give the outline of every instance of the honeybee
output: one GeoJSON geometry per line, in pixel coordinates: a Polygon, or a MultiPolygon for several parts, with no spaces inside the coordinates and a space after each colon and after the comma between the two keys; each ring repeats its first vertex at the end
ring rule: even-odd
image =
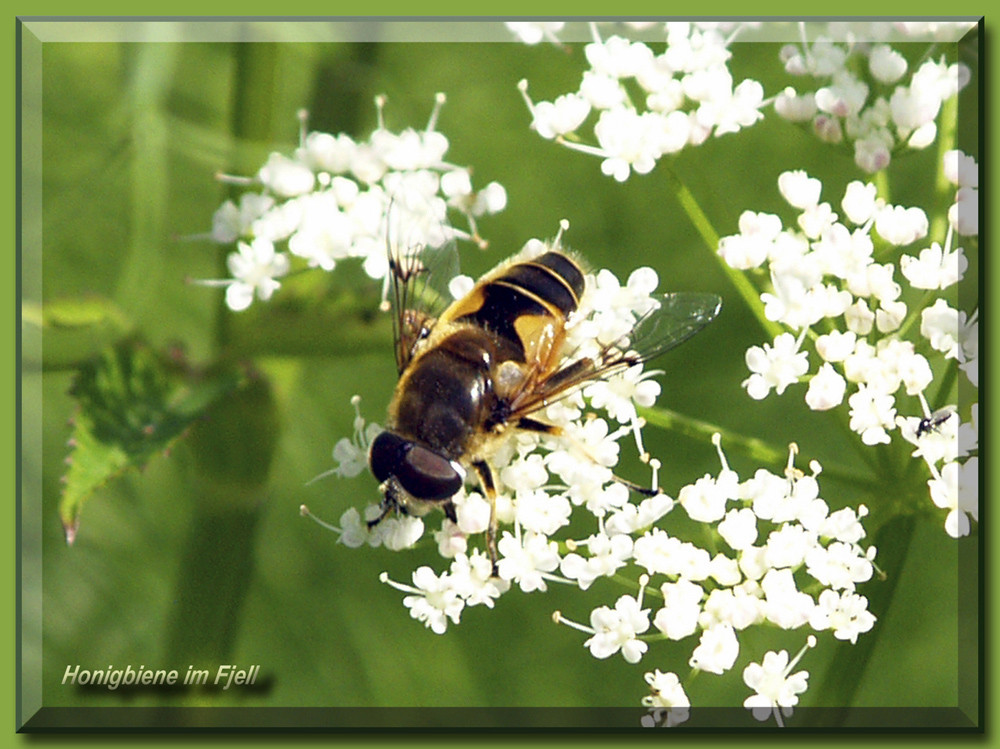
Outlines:
{"type": "Polygon", "coordinates": [[[536,253],[523,252],[484,275],[467,294],[450,303],[443,284],[457,274],[456,262],[449,249],[406,253],[390,252],[389,263],[398,381],[388,409],[386,428],[370,444],[369,463],[383,497],[379,516],[368,523],[371,528],[391,512],[420,515],[439,507],[451,521],[457,520],[452,500],[473,471],[492,509],[486,542],[495,575],[497,571],[495,485],[489,462],[500,446],[516,429],[560,437],[561,428],[533,418],[532,414],[588,384],[660,355],[695,334],[717,316],[722,300],[713,294],[677,293],[657,297],[660,306],[639,320],[628,339],[602,347],[596,354],[575,356],[566,347],[567,320],[577,311],[586,282],[580,261],[557,245],[536,253]]]}

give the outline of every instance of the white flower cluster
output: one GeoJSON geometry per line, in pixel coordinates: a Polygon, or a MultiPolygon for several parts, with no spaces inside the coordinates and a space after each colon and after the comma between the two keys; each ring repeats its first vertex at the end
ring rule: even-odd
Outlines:
{"type": "Polygon", "coordinates": [[[933,143],[937,135],[936,121],[943,102],[957,95],[970,79],[970,70],[960,63],[948,64],[943,60],[926,59],[913,71],[901,52],[884,42],[869,44],[838,42],[827,36],[820,36],[811,43],[789,44],[781,49],[781,59],[787,72],[794,76],[810,79],[810,84],[787,88],[773,100],[775,109],[782,118],[809,126],[820,140],[833,144],[846,143],[852,147],[855,163],[865,172],[874,173],[887,167],[893,154],[904,149],[922,149],[933,143]]]}
{"type": "MultiPolygon", "coordinates": [[[[690,517],[712,525],[729,552],[712,554],[659,528],[649,528],[633,541],[632,560],[645,571],[638,599],[623,595],[613,611],[604,607],[592,613],[590,629],[595,634],[587,643],[596,657],[604,657],[620,648],[625,659],[635,663],[647,643],[634,638],[649,630],[674,641],[698,635],[688,665],[697,670],[720,675],[732,669],[741,650],[737,633],[753,625],[768,624],[789,630],[807,626],[816,631],[831,630],[835,638],[855,642],[859,634],[870,630],[876,620],[867,609],[867,599],[856,592],[856,586],[872,578],[875,548],[862,549],[864,508],[833,511],[819,495],[818,463],[807,476],[793,466],[794,446],[783,477],[762,469],[742,483],[719,451],[722,468],[717,476],[707,476],[679,491],[678,502],[690,517]],[[655,611],[641,608],[647,575],[663,574],[667,579],[658,586],[663,606],[655,611]]],[[[749,708],[794,706],[793,695],[805,690],[804,677],[788,685],[763,677],[752,663],[744,673],[745,682],[759,693],[745,704],[749,708]]],[[[684,708],[688,702],[676,674],[656,672],[645,676],[653,692],[643,703],[652,708],[684,708]]]]}
{"type": "MultiPolygon", "coordinates": [[[[639,365],[604,382],[593,383],[571,397],[547,408],[539,418],[562,427],[569,439],[519,432],[492,458],[497,486],[497,515],[500,522],[498,577],[492,577],[489,557],[472,543],[487,530],[490,505],[479,492],[465,489],[453,498],[457,523],[443,517],[433,536],[440,555],[451,562],[443,573],[422,565],[405,584],[382,576],[383,581],[406,594],[403,602],[412,616],[438,634],[459,621],[465,606],[487,605],[514,586],[526,593],[546,590],[549,583],[570,584],[587,591],[597,580],[630,573],[638,582],[638,595],[626,594],[591,611],[588,624],[575,623],[557,612],[553,618],[587,634],[584,647],[601,660],[619,653],[629,663],[639,663],[652,639],[691,640],[690,667],[717,675],[732,670],[740,651],[739,632],[756,625],[831,632],[836,638],[853,642],[875,623],[856,587],[873,577],[875,548],[863,548],[865,508],[832,510],[819,493],[817,462],[808,475],[794,467],[795,446],[782,476],[762,468],[743,482],[730,467],[716,439],[721,470],[681,489],[675,500],[662,493],[636,501],[611,471],[619,459],[621,438],[634,438],[642,454],[637,405],[651,405],[660,388],[639,365]],[[692,519],[710,526],[719,548],[714,553],[666,530],[661,520],[678,506],[692,519]],[[592,530],[586,537],[566,536],[572,515],[585,516],[592,530]]],[[[634,271],[624,285],[606,270],[588,277],[578,313],[570,317],[568,336],[575,356],[602,341],[616,339],[656,302],[651,295],[657,284],[656,273],[647,268],[634,271]]],[[[340,517],[339,541],[350,547],[383,545],[394,550],[414,545],[425,533],[425,517],[389,517],[369,530],[366,521],[379,517],[379,505],[371,504],[363,513],[351,508],[340,517]]],[[[353,475],[364,460],[373,430],[357,417],[354,438],[339,441],[334,452],[340,474],[353,475]]],[[[686,699],[681,685],[663,675],[647,677],[657,696],[651,707],[677,707],[686,699]]],[[[748,684],[761,694],[771,695],[755,676],[748,684]]],[[[648,458],[656,488],[659,462],[648,458]]]]}
{"type": "Polygon", "coordinates": [[[731,267],[760,274],[766,268],[770,289],[760,295],[766,318],[790,329],[770,342],[748,349],[745,360],[752,374],[742,384],[756,400],[808,380],[805,402],[814,410],[834,409],[846,400],[850,411],[849,425],[865,445],[889,443],[894,430],[917,448],[913,455],[924,458],[930,470],[929,488],[933,503],[948,510],[945,528],[952,537],[970,533],[969,516],[978,520],[977,458],[969,455],[978,451],[978,407],[973,404],[962,424],[955,403],[933,411],[928,404],[936,372],[943,377],[950,359],[965,373],[972,387],[978,388],[978,313],[956,309],[957,285],[969,266],[964,249],[955,245],[958,235],[977,245],[978,219],[978,172],[974,160],[955,150],[945,156],[944,174],[958,187],[944,244],[920,242],[928,235],[929,220],[921,208],[890,205],[876,196],[875,185],[850,182],[840,203],[843,219],[820,196],[822,183],[800,171],[783,173],[777,182],[783,198],[799,212],[793,225],[786,227],[779,216],[745,211],[739,219],[740,233],[720,239],[718,252],[731,267]],[[819,365],[813,369],[805,343],[810,342],[819,365]],[[899,275],[893,262],[878,262],[890,254],[898,255],[899,275]]]}
{"type": "MultiPolygon", "coordinates": [[[[589,68],[583,73],[579,89],[550,101],[533,102],[527,92],[527,81],[519,84],[532,116],[532,126],[543,138],[552,139],[570,148],[602,158],[602,173],[624,182],[632,172],[643,174],[650,172],[660,157],[703,142],[710,137],[738,131],[759,121],[764,100],[761,84],[749,78],[736,83],[728,68],[730,38],[725,37],[717,24],[671,22],[664,25],[666,47],[657,51],[643,41],[632,41],[618,34],[602,40],[594,23],[591,27],[594,40],[584,48],[589,68]],[[581,130],[588,119],[593,122],[593,138],[584,138],[581,130]],[[635,90],[641,93],[641,100],[636,101],[635,90]]],[[[554,31],[532,29],[532,39],[554,31]]]]}
{"type": "MultiPolygon", "coordinates": [[[[784,727],[783,718],[789,717],[798,701],[798,695],[807,690],[809,673],[803,670],[793,674],[792,670],[807,651],[816,645],[816,636],[809,635],[806,643],[789,663],[788,651],[767,651],[760,663],[750,662],[743,671],[744,683],[756,692],[744,701],[744,705],[758,721],[765,721],[773,716],[779,727],[784,727]]],[[[651,693],[643,698],[642,705],[649,707],[649,713],[640,721],[644,727],[664,726],[669,727],[680,724],[689,718],[690,704],[676,673],[655,671],[644,674],[651,693]]]]}
{"type": "Polygon", "coordinates": [[[243,193],[237,201],[228,200],[214,213],[211,239],[222,244],[238,244],[227,260],[232,279],[200,282],[207,285],[226,286],[226,303],[234,312],[248,308],[255,298],[267,301],[280,286],[279,279],[297,267],[331,271],[343,258],[361,258],[365,272],[373,279],[386,279],[388,269],[386,248],[389,241],[406,246],[439,246],[454,239],[472,240],[484,244],[477,234],[475,218],[502,210],[506,204],[506,191],[494,181],[478,192],[473,190],[469,169],[447,163],[448,139],[434,128],[445,96],[438,94],[428,125],[422,130],[408,128],[396,134],[383,124],[384,96],[376,99],[380,124],[364,142],[345,135],[306,131],[304,120],[299,145],[291,155],[274,152],[253,178],[221,176],[221,180],[256,190],[243,193]],[[463,214],[470,225],[467,233],[449,225],[448,210],[463,214]],[[406,226],[406,236],[394,236],[394,227],[406,226]]]}

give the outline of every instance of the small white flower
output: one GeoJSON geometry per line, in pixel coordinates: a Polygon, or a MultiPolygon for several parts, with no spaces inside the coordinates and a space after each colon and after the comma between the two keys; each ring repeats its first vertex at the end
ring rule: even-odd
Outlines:
{"type": "Polygon", "coordinates": [[[340,523],[341,533],[338,538],[338,542],[350,548],[357,548],[369,541],[370,533],[366,523],[362,521],[361,515],[356,508],[349,508],[340,516],[340,523]]]}
{"type": "Polygon", "coordinates": [[[968,187],[979,188],[979,170],[976,160],[972,157],[959,150],[949,150],[944,157],[944,173],[947,179],[953,184],[960,187],[968,187]]]}
{"type": "Polygon", "coordinates": [[[756,523],[757,517],[751,509],[747,508],[731,509],[726,514],[725,518],[718,524],[717,528],[721,536],[732,549],[739,551],[745,549],[753,545],[757,538],[758,532],[756,523]]]}
{"type": "Polygon", "coordinates": [[[699,641],[699,645],[695,648],[689,661],[690,667],[715,674],[721,674],[732,668],[739,653],[739,644],[733,626],[727,623],[719,623],[703,631],[699,641]]]}
{"type": "Polygon", "coordinates": [[[471,556],[462,553],[455,557],[449,570],[448,577],[452,587],[464,601],[466,606],[483,605],[492,608],[495,600],[510,587],[508,582],[492,576],[492,566],[488,556],[476,549],[471,556]]]}
{"type": "Polygon", "coordinates": [[[544,138],[549,139],[575,132],[586,119],[591,112],[591,103],[585,98],[575,94],[565,94],[558,97],[552,102],[539,102],[534,105],[532,111],[533,118],[532,127],[544,138]]]}
{"type": "Polygon", "coordinates": [[[797,589],[791,569],[770,569],[764,576],[760,584],[765,596],[763,611],[766,618],[783,629],[792,629],[800,627],[808,621],[815,604],[811,596],[797,589]]]}
{"type": "Polygon", "coordinates": [[[805,171],[785,171],[779,175],[778,182],[779,191],[785,200],[794,207],[804,210],[818,205],[822,187],[822,183],[817,179],[809,177],[805,171]]]}
{"type": "Polygon", "coordinates": [[[854,591],[856,584],[863,583],[870,579],[873,573],[873,564],[861,551],[859,546],[836,541],[825,547],[815,546],[806,553],[805,560],[807,570],[812,577],[831,589],[854,591]]]}
{"type": "Polygon", "coordinates": [[[643,675],[650,688],[650,695],[642,697],[642,704],[647,707],[656,708],[666,708],[666,715],[664,725],[669,726],[676,725],[687,720],[689,716],[690,702],[676,674],[670,672],[664,673],[657,670],[643,675]]]}
{"type": "Polygon", "coordinates": [[[978,236],[979,232],[978,195],[978,189],[970,187],[961,187],[956,194],[956,201],[949,210],[948,217],[951,226],[960,236],[978,236]]]}
{"type": "Polygon", "coordinates": [[[311,169],[304,163],[275,152],[270,155],[265,165],[260,168],[257,175],[260,182],[271,191],[280,197],[287,198],[305,194],[311,191],[315,184],[315,177],[311,169]]]}
{"type": "Polygon", "coordinates": [[[604,659],[620,651],[625,660],[630,663],[638,663],[648,648],[647,643],[636,638],[649,628],[649,609],[642,609],[641,595],[638,600],[625,594],[617,600],[614,610],[604,605],[592,611],[590,621],[595,634],[583,644],[588,647],[595,658],[604,659]]]}
{"type": "Polygon", "coordinates": [[[864,299],[859,299],[845,311],[844,315],[847,326],[849,330],[857,335],[862,336],[866,335],[872,330],[875,319],[875,315],[870,309],[864,299]]]}
{"type": "Polygon", "coordinates": [[[819,110],[840,118],[847,118],[858,113],[864,105],[868,95],[868,86],[845,70],[834,72],[832,85],[820,88],[816,92],[816,103],[819,110]]]}
{"type": "Polygon", "coordinates": [[[930,495],[932,500],[938,507],[949,511],[945,521],[945,531],[955,539],[969,534],[971,528],[968,514],[960,502],[959,481],[959,473],[960,467],[957,461],[945,464],[938,473],[929,481],[930,495]]]}
{"type": "Polygon", "coordinates": [[[226,244],[233,242],[242,237],[247,237],[251,226],[274,205],[274,198],[268,195],[253,193],[244,193],[239,200],[239,207],[231,200],[225,202],[213,215],[211,237],[215,242],[226,244]]]}
{"type": "Polygon", "coordinates": [[[528,531],[519,539],[506,531],[498,543],[498,551],[502,558],[498,561],[498,571],[501,578],[508,581],[517,583],[523,592],[546,591],[545,574],[554,571],[559,565],[558,545],[544,536],[528,531]]]}
{"type": "Polygon", "coordinates": [[[805,559],[807,554],[817,543],[816,537],[799,524],[789,523],[783,525],[778,529],[770,533],[765,544],[765,564],[772,569],[789,568],[796,569],[805,559]]]}
{"type": "Polygon", "coordinates": [[[783,118],[792,122],[802,123],[810,121],[817,112],[815,96],[812,92],[800,95],[791,87],[786,87],[776,98],[774,103],[775,111],[783,118]]]}
{"type": "Polygon", "coordinates": [[[824,363],[810,381],[808,390],[805,397],[807,405],[813,410],[828,410],[841,404],[846,391],[846,380],[828,363],[824,363]]]}
{"type": "Polygon", "coordinates": [[[589,553],[587,558],[572,552],[563,557],[560,563],[560,572],[567,578],[576,580],[581,590],[587,590],[597,577],[614,575],[617,570],[626,565],[632,555],[633,541],[629,535],[619,533],[614,535],[595,534],[587,539],[584,543],[589,553]]]}
{"type": "Polygon", "coordinates": [[[885,206],[876,212],[875,223],[875,229],[881,237],[893,245],[902,246],[910,244],[927,235],[929,225],[925,212],[917,207],[885,206]]]}
{"type": "Polygon", "coordinates": [[[665,583],[660,587],[664,598],[664,606],[657,611],[652,624],[670,639],[675,640],[683,639],[697,631],[701,609],[701,602],[704,597],[704,590],[699,584],[681,578],[675,583],[665,583]]]}
{"type": "Polygon", "coordinates": [[[764,621],[762,594],[756,582],[747,581],[741,585],[731,588],[718,588],[712,591],[703,605],[703,613],[699,621],[701,627],[707,629],[718,623],[729,623],[737,632],[764,621]]]}
{"type": "Polygon", "coordinates": [[[877,199],[877,189],[874,184],[852,181],[846,188],[844,197],[841,203],[841,207],[850,221],[857,226],[865,224],[874,214],[878,206],[877,199]]]}
{"type": "Polygon", "coordinates": [[[791,334],[784,333],[775,338],[773,345],[765,343],[763,347],[753,346],[746,352],[746,364],[753,374],[742,383],[751,397],[758,400],[765,398],[773,387],[780,396],[789,385],[798,381],[808,370],[807,353],[798,351],[799,344],[791,334]]]}
{"type": "Polygon", "coordinates": [[[895,416],[894,400],[892,396],[861,383],[857,392],[850,396],[850,428],[861,435],[862,441],[867,445],[886,443],[890,441],[887,431],[895,426],[894,422],[895,416]]]}
{"type": "Polygon", "coordinates": [[[372,529],[372,540],[375,545],[382,544],[389,550],[396,551],[412,547],[423,536],[424,524],[420,518],[409,516],[387,517],[372,529]]]}
{"type": "Polygon", "coordinates": [[[491,510],[490,503],[481,494],[474,492],[465,494],[461,492],[452,499],[456,511],[457,525],[464,534],[474,534],[484,532],[489,525],[491,510]]]}
{"type": "Polygon", "coordinates": [[[230,254],[227,259],[227,267],[235,280],[228,283],[226,291],[226,302],[228,307],[234,311],[244,310],[252,303],[254,296],[263,301],[268,300],[281,285],[276,279],[286,274],[289,269],[288,257],[275,251],[273,243],[265,239],[254,239],[250,244],[238,242],[238,252],[230,254]]]}
{"type": "Polygon", "coordinates": [[[678,494],[678,501],[684,508],[690,518],[697,521],[708,523],[720,520],[725,516],[727,500],[735,499],[738,482],[738,478],[735,472],[723,470],[717,479],[707,475],[697,480],[694,484],[683,487],[678,494]]]}
{"type": "Polygon", "coordinates": [[[392,582],[384,572],[381,577],[382,581],[398,589],[412,594],[404,598],[403,603],[410,611],[411,617],[420,621],[437,634],[442,634],[446,631],[448,619],[457,624],[465,604],[452,585],[450,577],[445,573],[438,577],[429,566],[420,566],[412,575],[413,587],[392,582]]]}
{"type": "Polygon", "coordinates": [[[778,652],[770,651],[766,653],[761,663],[751,663],[744,669],[743,678],[747,686],[754,690],[755,694],[744,701],[744,707],[750,709],[755,719],[762,721],[774,715],[780,727],[782,715],[789,716],[793,707],[798,703],[798,695],[807,689],[809,673],[805,670],[790,674],[801,656],[802,652],[790,663],[787,651],[782,650],[778,652]]]}
{"type": "Polygon", "coordinates": [[[554,42],[558,42],[556,34],[564,28],[565,22],[505,22],[505,26],[522,42],[528,45],[536,45],[544,39],[554,42]]]}
{"type": "Polygon", "coordinates": [[[858,635],[871,630],[875,623],[875,617],[867,609],[868,602],[866,598],[849,591],[837,592],[833,590],[824,590],[819,596],[817,604],[810,617],[809,626],[818,631],[831,629],[837,639],[850,641],[856,643],[858,635]]]}
{"type": "Polygon", "coordinates": [[[896,82],[905,74],[907,67],[906,59],[899,53],[886,44],[876,44],[869,54],[869,68],[874,78],[880,82],[887,84],[896,82]]]}
{"type": "Polygon", "coordinates": [[[924,309],[921,314],[921,322],[920,333],[929,341],[932,348],[944,354],[946,358],[957,358],[959,350],[958,338],[961,319],[959,311],[951,308],[944,299],[938,298],[932,306],[924,309]]]}
{"type": "Polygon", "coordinates": [[[602,172],[620,182],[627,180],[631,170],[639,174],[645,174],[651,171],[662,152],[661,137],[664,127],[663,115],[653,112],[639,113],[632,109],[624,107],[602,111],[594,128],[594,132],[605,158],[601,166],[602,172]]]}
{"type": "Polygon", "coordinates": [[[546,536],[550,536],[569,523],[572,510],[571,502],[564,495],[552,494],[541,489],[516,492],[516,520],[524,529],[546,536]]]}
{"type": "Polygon", "coordinates": [[[913,287],[923,289],[945,289],[960,281],[969,265],[961,249],[946,253],[937,242],[933,242],[929,248],[921,250],[919,258],[904,254],[900,259],[900,270],[913,287]]]}

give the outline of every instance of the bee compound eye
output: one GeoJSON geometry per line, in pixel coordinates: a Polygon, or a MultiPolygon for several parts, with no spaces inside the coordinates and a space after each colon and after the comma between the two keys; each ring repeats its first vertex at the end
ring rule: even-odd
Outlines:
{"type": "Polygon", "coordinates": [[[379,483],[386,481],[391,476],[397,474],[398,466],[403,463],[406,454],[412,443],[388,431],[384,431],[375,437],[370,447],[369,460],[371,471],[379,483]]]}
{"type": "Polygon", "coordinates": [[[378,435],[372,442],[369,455],[370,468],[377,481],[381,483],[394,476],[406,492],[416,499],[431,501],[447,499],[455,494],[462,486],[463,477],[448,459],[429,449],[416,444],[387,430],[378,435]]]}
{"type": "Polygon", "coordinates": [[[448,459],[426,448],[411,443],[410,448],[405,454],[399,466],[396,474],[403,487],[415,498],[429,501],[446,499],[456,494],[463,484],[463,477],[448,459]]]}

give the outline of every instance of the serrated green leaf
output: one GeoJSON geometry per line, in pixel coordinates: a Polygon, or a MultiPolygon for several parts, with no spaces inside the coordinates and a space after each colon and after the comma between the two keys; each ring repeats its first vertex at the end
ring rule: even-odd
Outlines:
{"type": "Polygon", "coordinates": [[[69,392],[78,403],[70,443],[72,449],[60,504],[60,514],[69,544],[74,540],[83,503],[99,488],[128,469],[144,466],[155,456],[168,450],[177,438],[221,397],[238,387],[243,378],[240,371],[230,368],[206,374],[193,371],[177,357],[171,358],[160,354],[138,341],[128,340],[107,348],[99,357],[80,368],[69,392]]]}

